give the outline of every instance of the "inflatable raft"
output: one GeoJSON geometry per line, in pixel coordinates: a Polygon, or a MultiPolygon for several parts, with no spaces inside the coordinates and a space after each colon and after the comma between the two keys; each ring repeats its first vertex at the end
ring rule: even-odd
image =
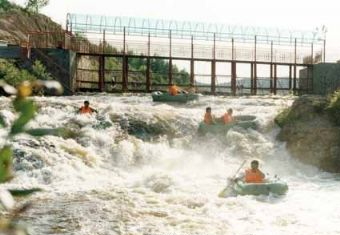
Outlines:
{"type": "Polygon", "coordinates": [[[189,101],[197,100],[198,98],[198,94],[188,93],[189,94],[181,93],[175,96],[170,95],[169,93],[165,93],[158,91],[152,93],[152,98],[154,102],[174,102],[185,103],[189,101]]]}
{"type": "Polygon", "coordinates": [[[233,188],[236,194],[239,195],[270,195],[268,194],[285,195],[288,190],[288,185],[284,181],[278,180],[268,180],[267,182],[263,183],[246,183],[240,180],[234,184],[233,188]]]}
{"type": "Polygon", "coordinates": [[[255,120],[257,116],[247,115],[240,115],[238,116],[234,116],[235,121],[229,124],[225,124],[221,122],[218,122],[215,124],[208,125],[203,122],[199,123],[198,133],[202,134],[211,133],[217,134],[220,133],[224,133],[228,132],[230,128],[236,127],[240,127],[245,129],[250,128],[255,129],[257,128],[257,124],[255,120]]]}

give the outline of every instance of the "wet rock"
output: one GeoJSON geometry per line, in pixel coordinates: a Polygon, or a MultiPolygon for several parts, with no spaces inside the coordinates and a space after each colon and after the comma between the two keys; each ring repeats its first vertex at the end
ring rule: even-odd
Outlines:
{"type": "Polygon", "coordinates": [[[323,170],[331,172],[340,172],[340,126],[337,125],[332,118],[331,114],[327,111],[328,101],[326,97],[314,96],[302,96],[293,103],[292,107],[284,111],[276,117],[276,123],[282,128],[278,136],[278,139],[287,143],[287,148],[293,157],[297,158],[303,162],[309,164],[316,166],[323,170]]]}

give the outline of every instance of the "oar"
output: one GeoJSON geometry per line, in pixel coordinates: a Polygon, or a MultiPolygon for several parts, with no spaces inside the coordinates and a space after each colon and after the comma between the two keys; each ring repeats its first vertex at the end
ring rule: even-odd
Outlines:
{"type": "MultiPolygon", "coordinates": [[[[230,190],[232,185],[233,185],[234,181],[230,181],[226,187],[217,195],[220,197],[226,197],[224,196],[228,190],[230,190]]],[[[234,179],[238,173],[242,168],[246,162],[246,160],[244,160],[238,169],[235,173],[233,177],[231,178],[234,179]]]]}

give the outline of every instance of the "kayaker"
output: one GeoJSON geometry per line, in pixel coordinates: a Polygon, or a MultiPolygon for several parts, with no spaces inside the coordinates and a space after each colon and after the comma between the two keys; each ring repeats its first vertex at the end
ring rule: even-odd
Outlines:
{"type": "Polygon", "coordinates": [[[98,111],[94,109],[89,106],[90,105],[89,101],[84,101],[84,106],[83,106],[79,109],[79,113],[81,114],[85,114],[89,113],[87,114],[92,114],[94,112],[98,113],[98,111]]]}
{"type": "Polygon", "coordinates": [[[257,168],[259,168],[259,161],[255,160],[254,159],[251,163],[251,167],[249,169],[245,170],[244,174],[241,175],[235,178],[234,179],[235,182],[239,180],[241,180],[247,183],[262,183],[264,182],[265,174],[257,168]]]}
{"type": "Polygon", "coordinates": [[[214,118],[212,114],[211,113],[211,107],[207,107],[206,110],[206,112],[204,116],[204,123],[208,125],[215,124],[214,118]]]}
{"type": "Polygon", "coordinates": [[[234,121],[234,117],[232,115],[233,111],[230,107],[227,111],[221,118],[224,124],[228,124],[234,121]]]}

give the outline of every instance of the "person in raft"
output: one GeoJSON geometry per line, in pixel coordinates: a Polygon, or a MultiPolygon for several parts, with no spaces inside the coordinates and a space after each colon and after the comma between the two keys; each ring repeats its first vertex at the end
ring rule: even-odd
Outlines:
{"type": "Polygon", "coordinates": [[[239,176],[235,178],[234,179],[235,182],[239,180],[241,180],[247,183],[263,183],[265,178],[265,174],[260,170],[259,169],[259,161],[255,160],[254,159],[251,163],[251,167],[249,169],[245,170],[245,172],[239,176]]]}
{"type": "Polygon", "coordinates": [[[230,107],[221,118],[221,120],[222,120],[224,124],[228,124],[233,122],[234,121],[234,117],[232,116],[233,112],[233,111],[230,107]]]}
{"type": "Polygon", "coordinates": [[[85,114],[89,113],[87,114],[92,114],[94,112],[98,113],[98,111],[94,109],[89,106],[90,105],[89,101],[84,101],[84,106],[83,106],[79,109],[79,113],[81,114],[85,114]]]}
{"type": "Polygon", "coordinates": [[[216,124],[215,123],[215,119],[211,112],[211,107],[207,107],[206,110],[204,117],[204,123],[208,125],[216,124]]]}
{"type": "Polygon", "coordinates": [[[183,93],[187,94],[187,92],[181,89],[177,86],[172,83],[171,83],[169,87],[169,90],[168,91],[171,96],[175,96],[179,94],[179,93],[183,93]]]}

